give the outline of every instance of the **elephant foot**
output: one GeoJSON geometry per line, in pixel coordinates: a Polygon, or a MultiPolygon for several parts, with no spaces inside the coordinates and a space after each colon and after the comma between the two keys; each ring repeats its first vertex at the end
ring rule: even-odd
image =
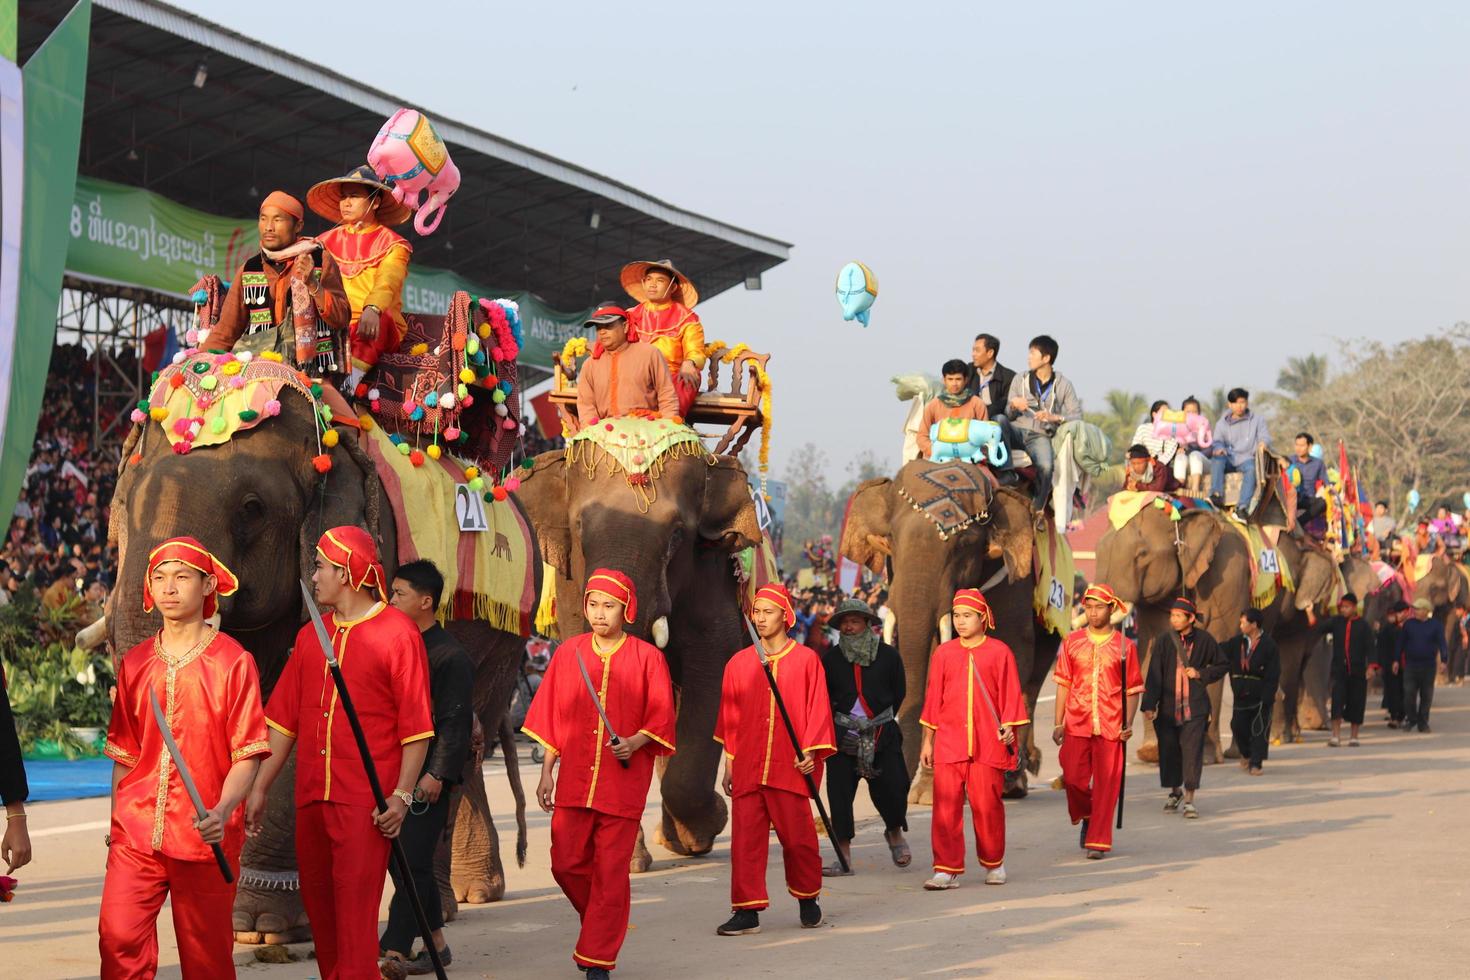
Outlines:
{"type": "Polygon", "coordinates": [[[1241,754],[1237,745],[1232,741],[1230,747],[1224,751],[1224,758],[1234,760],[1241,758],[1241,754]]]}
{"type": "Polygon", "coordinates": [[[1007,774],[1002,795],[1004,799],[1024,799],[1029,793],[1028,773],[1024,769],[1014,776],[1007,774]]]}
{"type": "Polygon", "coordinates": [[[486,904],[500,901],[505,896],[506,886],[503,875],[493,874],[455,880],[453,884],[453,893],[455,901],[473,905],[486,904]]]}
{"type": "Polygon", "coordinates": [[[932,771],[921,767],[911,784],[908,800],[910,804],[922,806],[933,806],[933,782],[932,771]]]}
{"type": "Polygon", "coordinates": [[[653,859],[645,844],[643,832],[641,826],[633,853],[630,859],[629,866],[630,873],[635,874],[645,873],[651,869],[653,863],[653,859]]]}
{"type": "Polygon", "coordinates": [[[283,946],[290,943],[302,942],[310,938],[311,931],[299,890],[259,889],[247,886],[238,888],[232,915],[232,925],[237,943],[251,945],[283,946]]]}
{"type": "Polygon", "coordinates": [[[673,815],[666,805],[663,809],[661,821],[656,829],[655,842],[672,852],[684,856],[698,856],[711,852],[716,839],[727,823],[728,809],[723,799],[717,795],[711,795],[703,806],[694,809],[695,816],[682,818],[673,815]]]}
{"type": "Polygon", "coordinates": [[[1158,761],[1159,753],[1157,742],[1153,743],[1146,743],[1139,747],[1135,755],[1139,761],[1155,765],[1158,761]]]}
{"type": "Polygon", "coordinates": [[[1059,775],[1054,777],[1050,784],[1050,789],[1059,791],[1065,789],[1065,783],[1062,776],[1059,775]]]}

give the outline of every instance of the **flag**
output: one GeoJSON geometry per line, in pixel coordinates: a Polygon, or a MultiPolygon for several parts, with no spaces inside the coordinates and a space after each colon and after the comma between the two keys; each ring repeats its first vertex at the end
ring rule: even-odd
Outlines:
{"type": "Polygon", "coordinates": [[[181,349],[177,335],[171,327],[166,325],[158,328],[143,337],[143,369],[145,373],[150,373],[171,363],[176,353],[181,349]]]}

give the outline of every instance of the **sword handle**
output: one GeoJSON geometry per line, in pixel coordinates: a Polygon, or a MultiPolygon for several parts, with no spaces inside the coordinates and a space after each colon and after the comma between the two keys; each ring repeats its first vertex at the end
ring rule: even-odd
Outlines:
{"type": "MultiPolygon", "coordinates": [[[[619,745],[621,741],[619,737],[614,734],[610,734],[610,745],[615,746],[619,745]]],[[[621,767],[626,771],[629,767],[629,760],[619,758],[617,761],[621,767]]]]}
{"type": "Polygon", "coordinates": [[[211,847],[226,884],[230,884],[234,882],[234,875],[229,863],[219,843],[213,843],[211,847]]]}

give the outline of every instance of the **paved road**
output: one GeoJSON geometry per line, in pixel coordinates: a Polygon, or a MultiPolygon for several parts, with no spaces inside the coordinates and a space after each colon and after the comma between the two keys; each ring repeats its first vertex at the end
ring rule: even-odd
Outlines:
{"type": "MultiPolygon", "coordinates": [[[[860,824],[855,877],[828,883],[825,928],[797,929],[794,901],[778,899],[759,936],[720,939],[713,930],[729,914],[726,840],[707,860],[673,860],[655,847],[655,870],[634,880],[633,924],[617,976],[625,978],[745,977],[782,975],[908,977],[1228,976],[1461,977],[1470,941],[1470,688],[1439,689],[1432,735],[1388,731],[1375,718],[1360,749],[1327,749],[1324,733],[1308,733],[1305,743],[1274,749],[1264,778],[1248,778],[1232,763],[1206,768],[1198,822],[1163,814],[1155,773],[1138,763],[1129,768],[1127,819],[1112,856],[1100,863],[1083,860],[1060,793],[1042,785],[1029,799],[1008,804],[1010,884],[986,888],[972,872],[958,891],[926,894],[929,811],[911,817],[916,864],[905,872],[892,867],[872,820],[860,824]]],[[[38,862],[26,870],[19,899],[0,908],[1,975],[47,978],[96,976],[95,920],[101,883],[105,800],[41,804],[31,811],[38,862]]],[[[569,960],[575,917],[550,878],[547,862],[549,817],[534,812],[529,867],[509,870],[511,896],[497,905],[466,908],[448,930],[458,977],[579,977],[569,960]]],[[[294,980],[318,976],[313,961],[266,967],[240,948],[240,976],[294,980]]],[[[502,767],[488,771],[497,813],[511,810],[502,767]]],[[[173,963],[171,930],[165,918],[161,938],[167,964],[173,963]]],[[[1048,750],[1043,781],[1056,774],[1055,753],[1048,750]]],[[[779,861],[772,861],[771,891],[780,895],[779,861]]],[[[160,977],[179,977],[178,966],[165,966],[160,977]]]]}

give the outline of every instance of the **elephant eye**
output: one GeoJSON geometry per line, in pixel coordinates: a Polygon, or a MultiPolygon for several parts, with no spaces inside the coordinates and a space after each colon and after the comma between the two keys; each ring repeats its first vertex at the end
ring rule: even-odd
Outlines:
{"type": "Polygon", "coordinates": [[[265,505],[261,498],[252,491],[246,494],[237,504],[231,526],[237,538],[246,537],[256,529],[265,516],[265,505]]]}

